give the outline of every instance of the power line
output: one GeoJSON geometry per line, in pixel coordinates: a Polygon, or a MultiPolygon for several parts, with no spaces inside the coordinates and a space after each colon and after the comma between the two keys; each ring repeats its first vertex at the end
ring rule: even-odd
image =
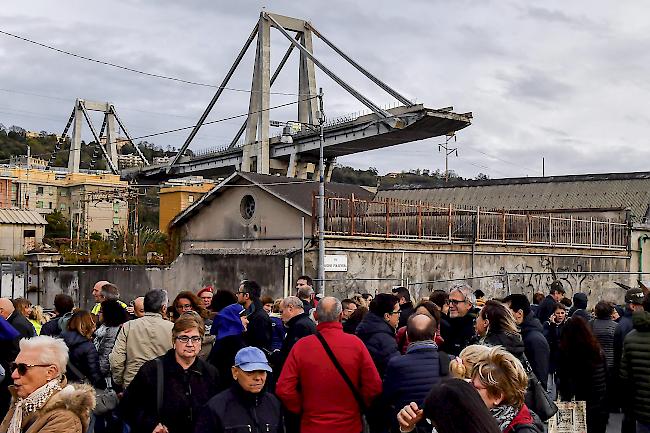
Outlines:
{"type": "MultiPolygon", "coordinates": [[[[262,91],[257,91],[227,87],[225,87],[178,78],[144,71],[110,62],[93,58],[57,48],[53,46],[11,33],[0,29],[0,34],[10,37],[54,51],[63,54],[91,62],[120,69],[150,77],[168,80],[197,86],[228,90],[238,92],[252,93],[262,91]]],[[[269,92],[269,94],[292,96],[312,96],[298,93],[280,92],[269,92]]]]}

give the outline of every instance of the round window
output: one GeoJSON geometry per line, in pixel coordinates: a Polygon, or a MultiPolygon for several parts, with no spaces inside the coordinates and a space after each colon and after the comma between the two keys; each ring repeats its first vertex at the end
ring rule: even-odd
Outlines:
{"type": "Polygon", "coordinates": [[[255,210],[255,202],[254,198],[250,195],[245,195],[242,199],[240,205],[240,211],[243,218],[248,220],[252,218],[254,214],[255,210]]]}

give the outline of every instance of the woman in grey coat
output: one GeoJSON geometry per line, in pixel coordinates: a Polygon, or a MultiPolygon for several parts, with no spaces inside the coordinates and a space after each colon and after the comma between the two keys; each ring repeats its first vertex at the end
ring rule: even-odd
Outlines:
{"type": "Polygon", "coordinates": [[[117,300],[107,300],[101,303],[101,308],[99,318],[101,325],[96,329],[94,343],[99,355],[99,360],[101,375],[109,379],[111,374],[110,368],[109,355],[113,348],[119,330],[122,324],[128,320],[128,312],[119,304],[117,300]]]}

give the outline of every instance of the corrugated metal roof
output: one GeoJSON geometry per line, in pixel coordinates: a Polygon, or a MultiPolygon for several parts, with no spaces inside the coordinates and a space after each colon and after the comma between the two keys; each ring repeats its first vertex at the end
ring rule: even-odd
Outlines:
{"type": "Polygon", "coordinates": [[[427,202],[444,205],[451,203],[456,205],[475,206],[491,209],[525,210],[572,209],[621,209],[630,208],[634,219],[638,221],[647,216],[650,203],[650,179],[636,176],[628,179],[615,178],[588,179],[590,178],[576,179],[566,178],[543,182],[527,182],[523,179],[510,183],[495,181],[474,185],[467,183],[461,185],[436,188],[386,190],[378,192],[376,199],[387,198],[427,202]]]}
{"type": "Polygon", "coordinates": [[[15,209],[0,209],[0,224],[10,224],[33,225],[47,225],[47,221],[36,211],[15,209]]]}

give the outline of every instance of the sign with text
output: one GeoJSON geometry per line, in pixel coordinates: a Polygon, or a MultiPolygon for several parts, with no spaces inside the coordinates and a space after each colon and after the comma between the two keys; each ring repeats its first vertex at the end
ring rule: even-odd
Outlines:
{"type": "Polygon", "coordinates": [[[326,272],[347,272],[347,255],[325,255],[324,260],[324,266],[326,272]]]}

